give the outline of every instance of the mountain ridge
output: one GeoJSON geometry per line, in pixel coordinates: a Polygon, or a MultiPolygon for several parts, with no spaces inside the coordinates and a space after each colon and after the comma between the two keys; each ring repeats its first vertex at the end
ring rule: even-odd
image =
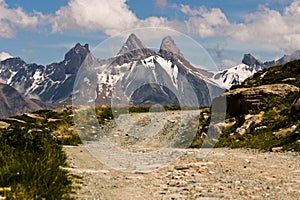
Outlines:
{"type": "MultiPolygon", "coordinates": [[[[277,61],[261,62],[250,54],[245,54],[241,64],[233,68],[213,73],[199,69],[186,60],[174,41],[170,36],[166,36],[162,39],[159,51],[156,52],[144,46],[142,42],[135,34],[131,34],[125,42],[116,56],[105,60],[99,58],[95,58],[90,51],[88,43],[83,45],[78,43],[66,53],[63,60],[59,62],[54,62],[46,66],[35,64],[28,64],[20,58],[9,58],[0,62],[0,82],[10,85],[26,96],[44,102],[52,104],[71,104],[74,93],[74,84],[77,78],[78,71],[82,65],[87,65],[90,67],[85,70],[90,70],[96,66],[103,71],[97,71],[85,72],[82,74],[89,74],[93,73],[94,78],[87,81],[97,86],[97,93],[95,97],[92,94],[88,101],[95,99],[98,104],[108,104],[112,95],[116,84],[122,84],[125,100],[130,101],[130,95],[133,95],[133,91],[142,85],[134,85],[132,81],[141,84],[150,84],[144,87],[150,91],[147,95],[141,91],[136,92],[131,102],[149,102],[146,97],[149,94],[153,94],[156,90],[160,94],[166,94],[164,102],[170,99],[170,95],[185,96],[187,91],[183,92],[179,92],[185,84],[192,88],[198,99],[199,105],[209,105],[212,99],[222,93],[226,87],[228,90],[233,84],[238,84],[248,77],[261,70],[275,63],[282,62],[296,58],[300,55],[300,51],[288,56],[286,55],[277,61]],[[138,99],[137,94],[144,94],[145,99],[140,101],[138,99]],[[167,87],[171,91],[166,91],[167,87]],[[142,77],[138,80],[136,77],[142,77]],[[122,82],[118,79],[122,78],[122,82]]],[[[172,100],[173,103],[180,100],[172,100]]]]}
{"type": "Polygon", "coordinates": [[[256,73],[264,69],[269,68],[273,66],[285,64],[294,60],[300,59],[300,50],[294,52],[290,55],[285,55],[279,59],[263,62],[257,59],[252,55],[250,53],[246,54],[243,56],[241,64],[239,64],[230,68],[223,70],[214,73],[212,80],[219,84],[222,88],[229,89],[235,85],[239,85],[240,84],[247,78],[252,76],[256,73]]]}
{"type": "Polygon", "coordinates": [[[19,93],[17,90],[10,86],[2,83],[0,83],[0,118],[8,117],[17,114],[21,114],[26,112],[30,112],[38,110],[43,108],[32,101],[28,98],[19,93]]]}

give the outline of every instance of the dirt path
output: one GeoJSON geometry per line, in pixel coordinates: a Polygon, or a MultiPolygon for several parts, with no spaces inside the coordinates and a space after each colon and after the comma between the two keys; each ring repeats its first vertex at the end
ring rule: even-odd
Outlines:
{"type": "Polygon", "coordinates": [[[252,150],[240,149],[180,149],[180,141],[190,141],[189,136],[193,137],[193,130],[197,125],[198,110],[191,115],[189,111],[185,113],[174,112],[158,113],[151,117],[146,113],[122,116],[120,122],[108,122],[106,126],[102,126],[102,133],[96,136],[101,142],[87,142],[85,146],[69,147],[64,147],[69,159],[70,171],[83,177],[81,188],[76,195],[78,199],[133,200],[137,199],[150,200],[160,199],[165,200],[173,200],[186,199],[190,200],[237,199],[262,199],[295,200],[300,199],[300,153],[264,153],[252,150]],[[162,151],[173,138],[175,141],[175,151],[162,151]],[[188,121],[180,124],[180,118],[188,121]]]}
{"type": "Polygon", "coordinates": [[[262,199],[278,199],[293,200],[300,199],[300,155],[295,153],[261,153],[253,150],[237,149],[215,149],[203,158],[199,157],[201,151],[194,149],[188,149],[184,155],[168,166],[159,170],[150,173],[140,174],[128,173],[114,170],[104,165],[90,155],[88,151],[82,146],[76,147],[65,147],[65,150],[68,155],[70,163],[72,167],[71,171],[82,176],[83,180],[82,188],[78,192],[76,196],[79,199],[142,199],[146,200],[161,199],[262,199]]]}

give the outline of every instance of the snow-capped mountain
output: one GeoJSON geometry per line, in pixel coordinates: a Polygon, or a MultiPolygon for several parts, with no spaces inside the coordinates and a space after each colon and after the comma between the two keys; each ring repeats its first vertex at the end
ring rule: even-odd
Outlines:
{"type": "Polygon", "coordinates": [[[252,67],[248,65],[244,64],[240,64],[238,65],[233,67],[226,70],[221,71],[216,73],[213,77],[213,80],[217,83],[222,87],[228,89],[230,89],[232,85],[234,85],[238,84],[242,82],[247,78],[251,76],[258,71],[262,69],[261,67],[252,67]]]}
{"type": "Polygon", "coordinates": [[[100,60],[92,55],[87,44],[86,45],[76,44],[70,51],[66,53],[64,60],[58,63],[53,63],[46,66],[35,64],[28,64],[20,58],[9,58],[0,62],[0,82],[8,85],[14,88],[21,94],[30,98],[49,103],[71,103],[72,97],[75,98],[78,93],[74,84],[75,83],[82,88],[87,87],[80,92],[84,92],[88,102],[95,100],[97,105],[128,102],[135,105],[155,104],[210,105],[212,98],[224,92],[219,86],[206,77],[204,73],[196,68],[186,60],[170,36],[165,37],[161,44],[159,52],[155,52],[145,47],[136,35],[131,34],[118,53],[115,57],[105,60],[100,60]]]}
{"type": "Polygon", "coordinates": [[[104,64],[91,72],[91,67],[87,66],[85,71],[80,72],[75,91],[82,91],[74,98],[83,98],[87,102],[92,102],[96,97],[96,104],[109,104],[111,103],[121,105],[151,105],[155,104],[172,105],[210,105],[212,98],[220,94],[222,90],[218,85],[209,80],[185,59],[173,40],[170,36],[165,37],[162,41],[159,52],[155,52],[145,47],[135,34],[131,34],[120,50],[116,57],[103,61],[104,64]],[[90,85],[95,82],[99,83],[96,85],[97,93],[93,97],[95,88],[90,85]]]}
{"type": "Polygon", "coordinates": [[[300,59],[300,50],[294,52],[290,55],[285,55],[281,58],[277,60],[262,62],[250,54],[245,54],[242,60],[242,64],[237,65],[228,69],[223,70],[218,72],[213,72],[214,74],[212,78],[212,81],[216,82],[218,85],[224,88],[229,89],[234,85],[242,83],[243,81],[257,72],[265,68],[268,68],[273,66],[278,65],[284,64],[294,60],[300,59]]]}
{"type": "Polygon", "coordinates": [[[6,52],[1,52],[0,55],[0,62],[9,58],[12,58],[13,56],[6,52]]]}
{"type": "Polygon", "coordinates": [[[14,88],[21,94],[30,98],[49,103],[71,103],[71,99],[81,94],[77,89],[85,89],[80,91],[85,93],[86,102],[91,102],[95,101],[98,105],[115,103],[118,104],[128,103],[136,105],[155,104],[206,105],[210,104],[212,99],[222,93],[225,88],[230,88],[233,84],[238,84],[261,69],[275,65],[284,63],[300,58],[300,51],[297,51],[290,55],[286,55],[280,59],[263,63],[250,54],[245,54],[241,64],[226,70],[215,72],[210,72],[194,67],[190,62],[186,60],[178,47],[170,36],[163,38],[160,48],[158,52],[146,48],[136,35],[131,34],[118,53],[115,57],[103,60],[94,57],[91,53],[87,44],[85,45],[77,44],[68,52],[67,52],[63,61],[45,66],[34,64],[28,64],[20,58],[7,58],[0,62],[0,82],[8,85],[14,88]],[[86,68],[81,69],[81,66],[86,66],[86,68]]]}
{"type": "Polygon", "coordinates": [[[44,102],[48,102],[52,103],[57,102],[68,101],[70,102],[71,98],[71,94],[73,90],[73,86],[76,76],[78,70],[83,61],[96,60],[90,53],[88,45],[83,45],[77,44],[65,55],[65,59],[61,62],[57,63],[53,63],[49,65],[45,66],[34,64],[28,64],[24,62],[21,58],[10,58],[0,62],[0,82],[7,84],[15,88],[22,94],[31,98],[40,100],[44,102]]]}

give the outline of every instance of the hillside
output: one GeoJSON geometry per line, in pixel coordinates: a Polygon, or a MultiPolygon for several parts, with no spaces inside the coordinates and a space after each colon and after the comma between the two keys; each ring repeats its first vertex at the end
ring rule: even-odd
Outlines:
{"type": "MultiPolygon", "coordinates": [[[[284,150],[293,151],[300,151],[300,98],[299,92],[300,68],[300,60],[296,60],[283,65],[275,66],[258,72],[251,77],[247,79],[240,85],[234,86],[220,97],[215,99],[214,103],[217,104],[221,98],[226,98],[227,102],[227,113],[225,122],[221,122],[212,126],[217,126],[221,129],[219,141],[216,145],[218,147],[247,147],[275,151],[280,151],[284,150]]],[[[201,117],[198,136],[195,140],[192,146],[199,147],[202,145],[203,137],[203,132],[207,132],[210,121],[210,117],[201,117]]],[[[201,116],[210,115],[209,111],[205,111],[201,116]]]]}
{"type": "Polygon", "coordinates": [[[17,114],[33,111],[41,109],[41,107],[37,104],[28,98],[19,93],[17,90],[10,86],[5,84],[0,83],[0,118],[6,117],[17,114]]]}

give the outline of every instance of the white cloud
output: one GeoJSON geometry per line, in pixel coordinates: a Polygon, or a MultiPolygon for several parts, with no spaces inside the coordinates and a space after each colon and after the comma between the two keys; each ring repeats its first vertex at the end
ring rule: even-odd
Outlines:
{"type": "Polygon", "coordinates": [[[168,22],[165,18],[159,17],[151,17],[144,19],[140,19],[131,11],[126,3],[126,0],[101,0],[103,1],[96,0],[92,0],[88,1],[84,0],[70,0],[67,6],[62,7],[56,12],[55,16],[51,20],[53,32],[59,32],[72,29],[86,31],[101,31],[108,35],[114,35],[126,30],[136,28],[142,27],[161,26],[167,26],[168,22]]]}
{"type": "Polygon", "coordinates": [[[52,16],[46,16],[40,12],[26,13],[21,7],[15,8],[9,8],[4,0],[0,0],[0,37],[10,38],[15,36],[16,32],[20,29],[31,29],[36,30],[38,26],[43,25],[47,26],[51,25],[53,33],[62,32],[66,30],[79,30],[83,32],[96,31],[100,31],[108,35],[115,35],[127,30],[146,27],[165,27],[172,28],[179,31],[204,38],[209,37],[215,37],[224,38],[224,36],[242,44],[248,43],[258,45],[257,48],[263,49],[276,47],[283,50],[287,49],[292,50],[299,49],[300,43],[300,0],[295,0],[281,12],[260,5],[258,11],[246,16],[244,21],[240,23],[231,23],[221,9],[217,8],[208,9],[204,7],[191,8],[189,5],[175,5],[169,6],[167,0],[156,0],[155,4],[161,8],[179,9],[186,17],[186,21],[171,20],[163,17],[153,16],[143,19],[138,18],[127,4],[127,0],[69,0],[68,4],[60,8],[52,16]]]}
{"type": "Polygon", "coordinates": [[[282,14],[276,10],[272,10],[268,8],[264,8],[256,13],[248,15],[244,24],[233,24],[228,27],[228,35],[229,35],[236,39],[244,41],[259,41],[265,44],[271,44],[276,46],[282,49],[286,49],[293,50],[299,49],[300,43],[300,0],[295,0],[290,6],[286,7],[284,13],[282,14]]]}
{"type": "Polygon", "coordinates": [[[57,32],[62,31],[68,29],[80,29],[83,31],[90,31],[99,30],[109,35],[115,34],[119,31],[129,28],[138,21],[138,20],[134,13],[130,10],[126,4],[125,5],[126,0],[113,0],[115,1],[107,0],[92,0],[88,1],[84,0],[70,0],[68,5],[61,8],[57,11],[55,16],[52,21],[53,32],[57,32]]]}
{"type": "Polygon", "coordinates": [[[14,37],[18,28],[27,29],[35,29],[46,17],[40,13],[39,12],[35,12],[31,14],[28,14],[20,7],[12,9],[8,7],[8,6],[4,0],[0,0],[0,37],[4,37],[9,38],[14,37]]]}
{"type": "Polygon", "coordinates": [[[300,43],[300,0],[294,0],[290,5],[285,8],[283,14],[276,10],[273,10],[264,6],[259,6],[259,10],[257,12],[247,15],[244,22],[238,24],[229,22],[225,14],[219,8],[213,8],[208,10],[204,7],[200,7],[192,10],[188,5],[181,5],[181,12],[190,16],[185,22],[189,33],[196,34],[202,37],[207,37],[226,36],[242,42],[254,42],[264,46],[264,45],[273,46],[283,50],[294,50],[299,49],[300,43]]]}
{"type": "Polygon", "coordinates": [[[220,35],[225,31],[222,29],[230,24],[225,14],[218,8],[213,8],[210,10],[206,9],[205,7],[201,7],[197,9],[192,9],[187,5],[181,5],[181,12],[191,16],[189,19],[185,21],[186,26],[189,33],[199,34],[202,37],[207,37],[211,36],[220,35]]]}

